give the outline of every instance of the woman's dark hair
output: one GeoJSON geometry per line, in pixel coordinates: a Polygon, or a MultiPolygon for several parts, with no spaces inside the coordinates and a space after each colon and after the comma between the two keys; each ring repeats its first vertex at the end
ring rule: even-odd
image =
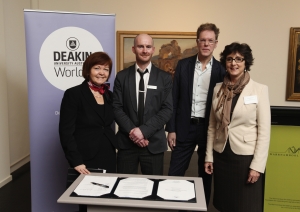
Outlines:
{"type": "Polygon", "coordinates": [[[96,65],[108,65],[109,67],[109,74],[108,78],[110,77],[112,69],[112,61],[108,54],[104,52],[96,52],[92,54],[88,56],[88,57],[83,64],[82,72],[82,76],[87,80],[89,80],[89,78],[90,72],[92,67],[96,65]]]}
{"type": "Polygon", "coordinates": [[[251,48],[247,44],[243,43],[242,44],[235,42],[234,42],[229,45],[226,45],[223,51],[223,52],[220,53],[220,63],[224,66],[222,67],[226,68],[226,60],[227,56],[233,53],[237,53],[241,54],[244,58],[245,62],[245,67],[247,71],[250,71],[250,66],[253,65],[254,58],[253,57],[251,48]]]}

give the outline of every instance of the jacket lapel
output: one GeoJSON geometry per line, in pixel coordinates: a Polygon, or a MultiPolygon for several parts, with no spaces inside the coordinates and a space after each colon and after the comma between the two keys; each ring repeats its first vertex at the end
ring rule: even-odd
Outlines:
{"type": "Polygon", "coordinates": [[[247,84],[241,93],[239,97],[235,107],[232,115],[231,122],[232,122],[237,115],[238,114],[242,112],[242,113],[246,111],[243,111],[244,101],[244,97],[246,96],[250,96],[252,92],[251,93],[253,84],[253,82],[251,78],[248,84],[247,84]]]}
{"type": "Polygon", "coordinates": [[[81,85],[81,90],[84,98],[87,103],[88,104],[89,104],[92,109],[102,120],[103,121],[104,121],[102,116],[101,115],[98,111],[97,107],[97,103],[95,99],[95,98],[90,90],[88,85],[87,82],[88,81],[84,81],[81,85]]]}
{"type": "Polygon", "coordinates": [[[112,102],[111,104],[112,99],[112,95],[108,98],[110,98],[110,103],[109,101],[105,96],[104,99],[105,102],[104,107],[105,109],[104,116],[103,120],[105,124],[106,124],[109,119],[110,121],[109,116],[110,118],[111,114],[113,114],[112,105],[111,106],[112,102]]]}
{"type": "Polygon", "coordinates": [[[195,66],[197,55],[196,55],[189,60],[188,68],[187,72],[188,70],[188,85],[189,87],[188,86],[189,97],[190,105],[192,105],[192,101],[193,87],[193,82],[194,76],[195,66]]]}
{"type": "Polygon", "coordinates": [[[157,84],[158,72],[157,68],[152,64],[152,66],[149,78],[148,85],[158,86],[157,87],[156,89],[152,89],[145,88],[147,89],[146,96],[145,104],[144,109],[144,113],[145,115],[148,111],[150,105],[156,103],[151,102],[152,98],[155,93],[156,90],[157,89],[158,89],[159,85],[157,84]]]}
{"type": "Polygon", "coordinates": [[[218,62],[213,56],[213,63],[211,72],[211,76],[209,89],[211,90],[215,89],[214,88],[213,84],[214,86],[217,82],[218,77],[218,73],[220,73],[219,66],[217,66],[217,62],[218,62]]]}
{"type": "Polygon", "coordinates": [[[135,65],[134,65],[130,67],[129,70],[128,84],[129,88],[129,93],[132,105],[133,110],[137,113],[137,105],[136,88],[136,82],[135,69],[135,65]]]}

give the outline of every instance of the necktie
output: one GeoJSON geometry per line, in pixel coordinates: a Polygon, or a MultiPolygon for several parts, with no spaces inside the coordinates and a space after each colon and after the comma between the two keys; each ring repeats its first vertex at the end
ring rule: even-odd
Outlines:
{"type": "Polygon", "coordinates": [[[142,71],[138,69],[138,73],[140,74],[139,91],[138,102],[138,111],[139,125],[142,125],[143,123],[144,107],[144,101],[145,91],[144,80],[143,78],[144,74],[148,72],[147,68],[143,73],[142,71]]]}

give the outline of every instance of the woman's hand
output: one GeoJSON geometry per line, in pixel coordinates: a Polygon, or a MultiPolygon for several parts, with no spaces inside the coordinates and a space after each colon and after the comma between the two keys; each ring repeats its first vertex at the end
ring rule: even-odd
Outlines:
{"type": "Polygon", "coordinates": [[[79,166],[74,167],[75,170],[81,174],[89,174],[91,173],[87,170],[85,165],[83,164],[81,165],[77,165],[79,166]]]}
{"type": "Polygon", "coordinates": [[[213,163],[211,162],[206,162],[204,163],[205,171],[207,174],[212,174],[213,172],[213,163]]]}
{"type": "Polygon", "coordinates": [[[251,169],[249,172],[247,183],[254,183],[259,179],[260,175],[260,173],[256,171],[251,169]]]}

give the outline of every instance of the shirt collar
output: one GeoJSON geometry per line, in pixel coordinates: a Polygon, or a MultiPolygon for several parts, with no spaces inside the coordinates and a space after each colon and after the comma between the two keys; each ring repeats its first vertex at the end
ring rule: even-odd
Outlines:
{"type": "MultiPolygon", "coordinates": [[[[152,62],[150,62],[148,66],[147,66],[145,70],[147,69],[148,69],[148,71],[149,75],[152,67],[152,62]]],[[[137,64],[136,62],[135,64],[135,71],[137,71],[137,69],[138,69],[142,70],[137,64]]],[[[143,70],[143,71],[144,71],[144,70],[143,70]]]]}
{"type": "MultiPolygon", "coordinates": [[[[212,67],[213,62],[213,58],[212,56],[206,67],[207,69],[211,67],[212,67]]],[[[196,60],[196,65],[197,63],[201,64],[202,67],[202,64],[199,60],[197,55],[196,60]]]]}

